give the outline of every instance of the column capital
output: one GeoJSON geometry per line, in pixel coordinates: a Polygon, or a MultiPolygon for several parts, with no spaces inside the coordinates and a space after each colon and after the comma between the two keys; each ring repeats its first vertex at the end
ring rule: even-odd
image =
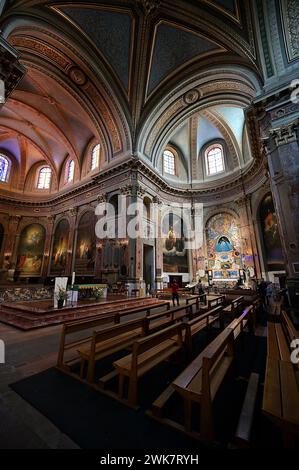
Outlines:
{"type": "Polygon", "coordinates": [[[127,185],[124,186],[120,188],[121,194],[124,195],[128,196],[132,196],[132,192],[133,188],[132,185],[127,184],[127,185]]]}

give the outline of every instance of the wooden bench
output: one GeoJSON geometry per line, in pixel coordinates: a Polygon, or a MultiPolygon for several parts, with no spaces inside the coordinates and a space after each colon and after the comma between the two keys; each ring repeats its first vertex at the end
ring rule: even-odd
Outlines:
{"type": "Polygon", "coordinates": [[[268,322],[267,362],[266,367],[262,410],[265,415],[281,428],[285,446],[292,446],[293,442],[294,436],[299,434],[299,390],[296,376],[295,367],[290,360],[290,352],[289,343],[285,335],[281,324],[276,324],[268,322]]]}
{"type": "Polygon", "coordinates": [[[188,304],[195,299],[196,299],[196,307],[198,308],[200,307],[200,303],[202,303],[205,305],[207,302],[207,296],[204,292],[204,294],[195,294],[189,295],[186,299],[186,304],[188,304]]]}
{"type": "Polygon", "coordinates": [[[148,316],[145,319],[144,323],[145,335],[151,334],[160,329],[171,325],[177,322],[184,320],[186,317],[188,320],[200,312],[197,309],[194,313],[193,306],[198,304],[195,299],[194,302],[178,307],[172,309],[165,312],[162,312],[148,316]]]}
{"type": "Polygon", "coordinates": [[[92,339],[90,332],[82,338],[67,342],[67,338],[72,335],[80,332],[83,334],[89,330],[97,328],[103,325],[116,324],[120,322],[120,319],[133,314],[145,313],[149,315],[151,311],[157,308],[165,308],[168,310],[170,306],[169,302],[161,301],[156,301],[151,304],[146,306],[142,305],[132,309],[129,307],[121,311],[112,311],[90,317],[92,318],[75,320],[65,323],[62,328],[57,364],[57,367],[66,371],[70,371],[70,366],[79,358],[76,354],[65,362],[65,354],[67,351],[74,350],[75,351],[84,344],[90,343],[92,339]]]}
{"type": "Polygon", "coordinates": [[[81,367],[80,368],[80,376],[83,380],[85,364],[88,363],[87,374],[87,382],[92,383],[94,382],[94,371],[96,362],[121,350],[131,347],[135,340],[144,335],[144,318],[141,318],[132,320],[122,324],[113,326],[99,331],[94,331],[92,337],[91,342],[87,345],[85,345],[78,349],[78,353],[80,358],[81,367]]]}
{"type": "Polygon", "coordinates": [[[227,327],[227,328],[232,330],[234,335],[234,339],[236,340],[239,336],[243,332],[245,327],[248,325],[250,331],[254,333],[254,321],[252,317],[254,310],[254,309],[253,305],[251,305],[246,308],[240,316],[232,321],[227,327]]]}
{"type": "Polygon", "coordinates": [[[200,439],[209,441],[214,439],[214,432],[212,404],[218,390],[223,380],[233,363],[234,359],[234,340],[233,331],[229,329],[224,329],[205,349],[178,377],[172,384],[175,390],[183,397],[185,414],[184,425],[185,432],[192,434],[192,403],[198,403],[201,405],[200,419],[200,439]]]}
{"type": "Polygon", "coordinates": [[[149,336],[135,341],[133,345],[132,353],[115,362],[113,364],[119,374],[119,389],[118,393],[119,399],[124,399],[124,382],[126,376],[129,380],[128,403],[131,406],[137,406],[137,390],[139,378],[158,365],[182,349],[183,343],[182,331],[185,325],[181,324],[175,324],[149,336]]]}
{"type": "Polygon", "coordinates": [[[286,311],[282,311],[281,314],[281,323],[286,336],[290,344],[294,339],[299,339],[299,332],[295,327],[291,319],[288,315],[286,311]]]}
{"type": "Polygon", "coordinates": [[[244,298],[245,297],[241,296],[234,299],[233,299],[229,305],[224,308],[224,313],[228,314],[231,318],[232,318],[238,314],[241,310],[244,303],[244,298]]]}
{"type": "Polygon", "coordinates": [[[255,373],[251,373],[248,384],[247,389],[240,416],[235,436],[235,442],[238,447],[249,447],[252,429],[258,391],[259,381],[259,375],[255,373]]]}
{"type": "Polygon", "coordinates": [[[211,327],[216,321],[219,321],[221,312],[222,312],[223,308],[222,306],[218,306],[210,311],[191,320],[185,323],[185,343],[187,352],[189,357],[191,357],[193,346],[193,340],[196,335],[200,333],[203,329],[211,327]]]}
{"type": "Polygon", "coordinates": [[[215,295],[208,295],[207,297],[207,301],[206,305],[202,307],[202,310],[211,310],[211,309],[221,305],[224,305],[225,301],[225,295],[213,296],[215,295]]]}

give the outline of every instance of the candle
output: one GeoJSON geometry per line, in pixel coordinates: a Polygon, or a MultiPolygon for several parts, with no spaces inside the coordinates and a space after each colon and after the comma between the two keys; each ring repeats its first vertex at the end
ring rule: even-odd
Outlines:
{"type": "Polygon", "coordinates": [[[75,272],[73,272],[72,275],[72,287],[74,285],[75,281],[75,272]]]}

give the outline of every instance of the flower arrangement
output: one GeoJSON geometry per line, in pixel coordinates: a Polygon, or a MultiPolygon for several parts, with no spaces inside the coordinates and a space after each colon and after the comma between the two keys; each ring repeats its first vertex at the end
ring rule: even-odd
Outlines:
{"type": "Polygon", "coordinates": [[[101,288],[98,287],[93,290],[93,297],[97,300],[98,300],[103,297],[104,293],[104,290],[101,288]]]}
{"type": "Polygon", "coordinates": [[[62,308],[65,300],[67,300],[68,296],[68,294],[67,289],[61,288],[63,287],[59,287],[58,291],[55,295],[58,303],[58,308],[62,308]]]}

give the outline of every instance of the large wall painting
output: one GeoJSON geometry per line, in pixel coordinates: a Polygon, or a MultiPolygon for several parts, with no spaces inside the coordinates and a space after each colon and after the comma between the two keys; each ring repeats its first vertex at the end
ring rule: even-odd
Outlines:
{"type": "Polygon", "coordinates": [[[277,220],[275,212],[274,206],[271,194],[268,194],[261,203],[259,211],[263,241],[266,267],[268,271],[285,270],[284,260],[281,242],[278,229],[277,220]]]}
{"type": "Polygon", "coordinates": [[[41,275],[45,240],[45,228],[38,224],[32,224],[25,227],[22,231],[20,236],[20,240],[18,248],[16,270],[21,277],[36,277],[41,275]]]}
{"type": "Polygon", "coordinates": [[[213,272],[213,277],[216,279],[235,279],[239,277],[239,271],[241,263],[241,249],[239,232],[235,218],[231,215],[227,213],[219,213],[209,219],[206,228],[207,250],[208,255],[207,268],[213,272]]]}
{"type": "Polygon", "coordinates": [[[74,271],[78,274],[94,274],[95,264],[96,245],[95,226],[95,218],[94,213],[90,212],[86,212],[82,217],[79,223],[77,234],[77,240],[75,256],[75,260],[74,271]]]}
{"type": "Polygon", "coordinates": [[[70,228],[69,223],[66,219],[62,219],[59,223],[56,228],[54,236],[52,253],[51,264],[51,268],[50,273],[53,275],[63,275],[65,272],[67,261],[69,234],[70,228]]]}
{"type": "Polygon", "coordinates": [[[182,218],[175,214],[171,213],[164,217],[162,226],[163,234],[163,271],[169,273],[189,273],[187,250],[185,247],[185,232],[182,218]]]}

